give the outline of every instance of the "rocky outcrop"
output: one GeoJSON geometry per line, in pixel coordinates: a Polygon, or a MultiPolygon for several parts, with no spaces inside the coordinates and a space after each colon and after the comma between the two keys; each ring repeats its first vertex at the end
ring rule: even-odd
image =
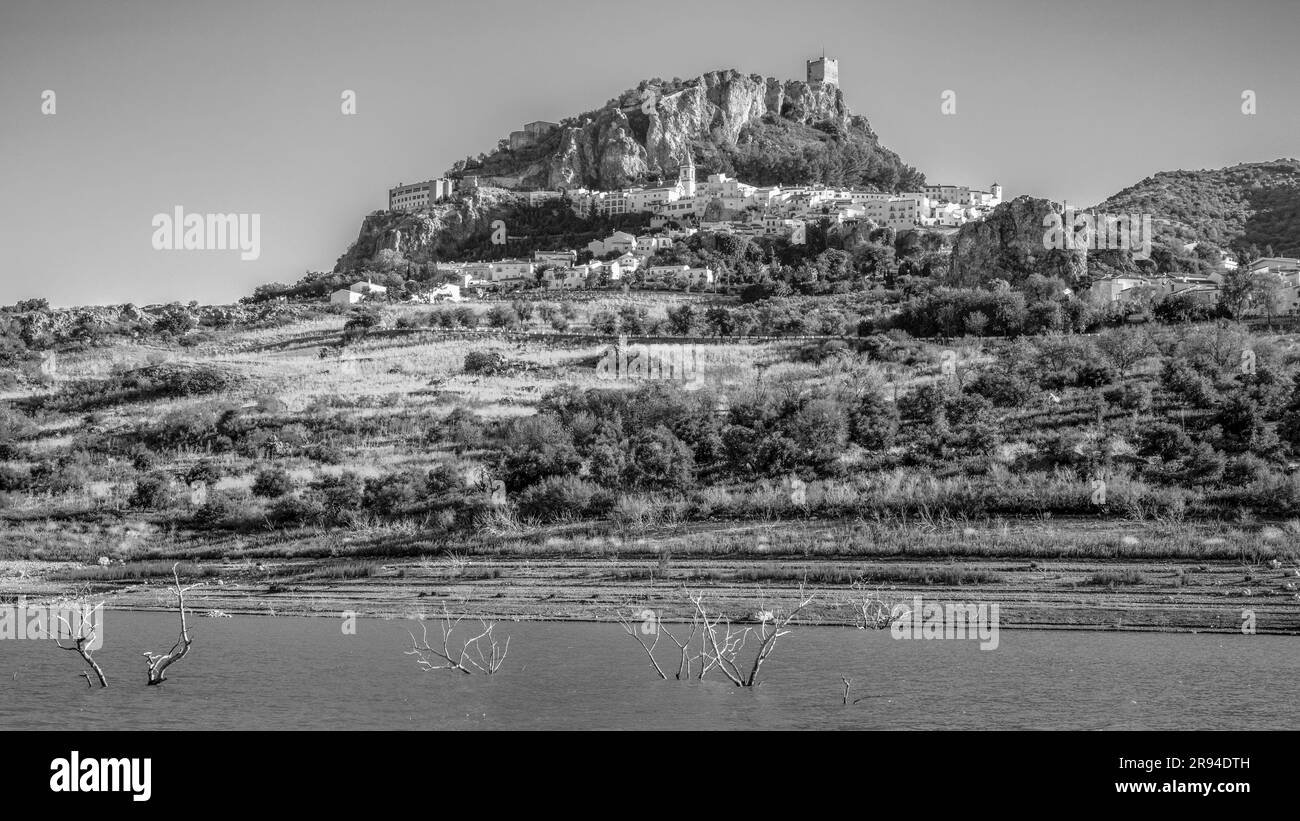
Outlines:
{"type": "Polygon", "coordinates": [[[807,126],[825,122],[847,131],[851,116],[836,85],[795,81],[780,82],[775,79],[726,71],[707,74],[686,88],[657,97],[657,103],[649,114],[645,148],[650,167],[669,177],[674,176],[680,163],[699,143],[706,142],[723,149],[737,147],[747,127],[761,123],[764,117],[780,118],[807,126]]]}
{"type": "MultiPolygon", "coordinates": [[[[903,165],[896,155],[881,148],[865,119],[850,112],[837,85],[818,82],[784,81],[729,70],[711,72],[688,81],[647,81],[615,98],[600,109],[562,121],[559,128],[537,145],[517,151],[503,148],[461,171],[448,172],[453,175],[478,176],[505,187],[586,188],[609,189],[624,187],[651,179],[674,180],[685,157],[693,156],[703,174],[729,166],[728,157],[751,143],[799,154],[806,144],[823,149],[827,133],[846,143],[854,143],[879,166],[892,167],[895,173],[883,175],[889,181],[916,171],[903,165]]],[[[780,180],[746,180],[764,184],[780,180]]]]}
{"type": "Polygon", "coordinates": [[[381,263],[387,257],[418,264],[430,262],[443,257],[475,236],[490,233],[492,220],[496,219],[502,209],[520,201],[520,197],[508,191],[491,188],[480,188],[471,194],[420,213],[375,212],[364,219],[357,238],[337,262],[334,271],[339,272],[359,270],[381,263]]]}
{"type": "Polygon", "coordinates": [[[984,220],[963,224],[954,237],[949,276],[954,284],[969,286],[987,283],[994,279],[1003,279],[1014,284],[1035,273],[1058,278],[1072,285],[1087,281],[1088,255],[1085,249],[1055,249],[1044,241],[1050,229],[1043,224],[1050,214],[1063,214],[1062,206],[1044,199],[1021,196],[994,209],[984,220]]]}

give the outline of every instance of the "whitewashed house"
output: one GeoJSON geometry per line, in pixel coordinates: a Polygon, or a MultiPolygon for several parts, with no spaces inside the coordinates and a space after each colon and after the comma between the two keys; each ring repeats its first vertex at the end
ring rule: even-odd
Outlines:
{"type": "Polygon", "coordinates": [[[590,273],[590,266],[585,265],[576,267],[552,268],[547,270],[544,275],[545,287],[549,289],[567,289],[580,288],[585,286],[587,278],[590,273]]]}
{"type": "Polygon", "coordinates": [[[622,275],[629,275],[635,272],[641,266],[642,258],[632,253],[625,253],[612,261],[618,265],[622,275]]]}
{"type": "Polygon", "coordinates": [[[646,269],[645,274],[647,278],[658,280],[671,278],[679,274],[684,274],[690,270],[689,266],[685,265],[666,265],[662,266],[651,266],[646,269]]]}
{"type": "Polygon", "coordinates": [[[710,285],[714,283],[714,272],[708,267],[700,268],[688,268],[685,272],[686,276],[697,286],[710,285]]]}
{"type": "Polygon", "coordinates": [[[650,255],[660,250],[671,249],[673,245],[673,240],[669,237],[665,235],[644,235],[636,237],[636,250],[638,253],[650,255]]]}
{"type": "Polygon", "coordinates": [[[572,267],[576,264],[577,252],[573,250],[563,250],[559,251],[534,251],[534,262],[542,264],[558,265],[564,267],[572,267]]]}
{"type": "Polygon", "coordinates": [[[493,283],[525,281],[533,279],[536,266],[531,260],[501,260],[490,263],[491,269],[490,279],[493,283]]]}
{"type": "Polygon", "coordinates": [[[595,240],[588,244],[587,248],[594,256],[601,256],[613,252],[628,253],[634,250],[636,246],[636,237],[630,233],[619,231],[602,240],[595,240]]]}

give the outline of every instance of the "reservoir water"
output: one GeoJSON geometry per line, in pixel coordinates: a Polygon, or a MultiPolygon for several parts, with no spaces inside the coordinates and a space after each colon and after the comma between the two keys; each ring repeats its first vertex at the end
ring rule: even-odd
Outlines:
{"type": "MultiPolygon", "coordinates": [[[[897,641],[886,631],[801,627],[782,639],[762,671],[763,686],[742,691],[714,671],[705,682],[662,681],[654,674],[641,648],[616,624],[504,621],[497,630],[512,640],[501,672],[492,676],[420,671],[408,650],[410,620],[361,619],[349,636],[338,619],[250,617],[193,620],[194,646],[161,687],[145,687],[143,651],[165,652],[177,638],[175,613],[108,612],[104,618],[104,647],[96,654],[112,685],[106,690],[87,688],[81,659],[48,641],[0,640],[0,729],[1130,729],[1300,729],[1300,637],[1224,634],[1003,630],[997,650],[981,651],[977,640],[897,641]],[[841,675],[853,679],[852,697],[869,697],[854,705],[843,705],[841,675]]],[[[676,669],[666,639],[658,647],[666,670],[676,669]]],[[[431,640],[438,636],[437,621],[428,622],[431,640]]]]}

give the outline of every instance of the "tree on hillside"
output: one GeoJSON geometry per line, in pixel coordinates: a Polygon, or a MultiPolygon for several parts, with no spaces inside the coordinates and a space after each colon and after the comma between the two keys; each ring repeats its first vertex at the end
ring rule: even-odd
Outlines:
{"type": "Polygon", "coordinates": [[[520,323],[520,317],[513,308],[503,303],[498,303],[487,312],[486,317],[489,326],[495,328],[511,329],[517,327],[520,323]]]}
{"type": "Polygon", "coordinates": [[[573,444],[572,435],[551,415],[540,415],[513,421],[508,427],[499,461],[501,475],[512,490],[519,490],[548,476],[572,474],[579,468],[581,460],[573,444]]]}
{"type": "Polygon", "coordinates": [[[1243,315],[1250,299],[1252,290],[1251,276],[1244,265],[1240,264],[1236,270],[1226,272],[1220,290],[1219,304],[1232,319],[1239,319],[1243,315]]]}
{"type": "Polygon", "coordinates": [[[1258,272],[1249,276],[1249,304],[1259,309],[1264,315],[1271,326],[1274,316],[1287,312],[1287,293],[1285,284],[1280,277],[1271,273],[1258,272]]]}
{"type": "Polygon", "coordinates": [[[1144,329],[1126,327],[1108,330],[1099,336],[1096,343],[1097,348],[1105,359],[1116,368],[1121,378],[1127,376],[1129,370],[1154,353],[1155,349],[1152,339],[1144,329]]]}
{"type": "Polygon", "coordinates": [[[697,332],[700,319],[694,307],[689,303],[685,303],[677,307],[667,309],[667,318],[668,328],[671,334],[679,336],[687,336],[697,332]]]}
{"type": "Polygon", "coordinates": [[[345,342],[352,342],[362,340],[371,329],[382,326],[382,319],[377,308],[356,308],[345,323],[343,330],[343,338],[345,342]]]}
{"type": "Polygon", "coordinates": [[[593,330],[600,334],[612,336],[618,332],[619,328],[619,319],[617,315],[610,311],[605,310],[594,313],[590,318],[590,323],[593,330]]]}

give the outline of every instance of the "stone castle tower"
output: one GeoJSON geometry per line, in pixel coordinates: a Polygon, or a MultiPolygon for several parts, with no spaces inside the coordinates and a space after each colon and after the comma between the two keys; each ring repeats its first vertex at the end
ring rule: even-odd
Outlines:
{"type": "Polygon", "coordinates": [[[838,86],[838,61],[834,58],[828,58],[824,54],[819,59],[806,61],[807,82],[823,82],[838,86]]]}

